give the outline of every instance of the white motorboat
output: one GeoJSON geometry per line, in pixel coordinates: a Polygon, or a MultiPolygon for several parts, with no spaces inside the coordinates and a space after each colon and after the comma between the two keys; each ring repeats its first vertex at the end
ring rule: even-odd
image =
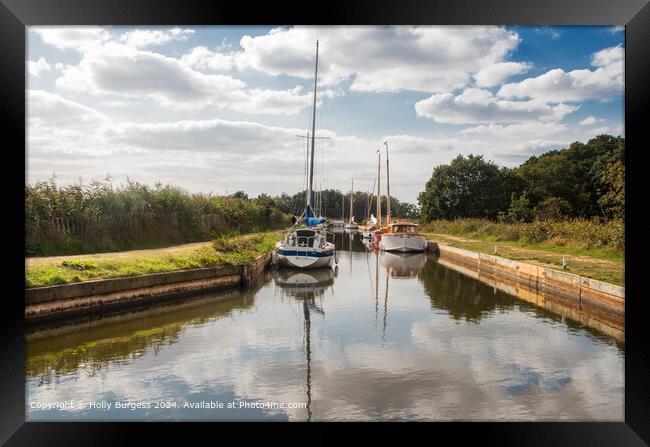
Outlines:
{"type": "Polygon", "coordinates": [[[402,221],[391,223],[387,226],[387,231],[382,232],[378,245],[379,249],[386,251],[409,252],[423,252],[427,250],[428,243],[425,237],[419,234],[418,224],[402,221]]]}

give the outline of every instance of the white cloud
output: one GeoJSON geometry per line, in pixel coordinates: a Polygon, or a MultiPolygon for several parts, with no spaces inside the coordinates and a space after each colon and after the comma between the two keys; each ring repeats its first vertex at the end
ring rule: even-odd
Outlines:
{"type": "Polygon", "coordinates": [[[194,48],[189,52],[181,57],[181,62],[192,68],[200,70],[227,71],[231,70],[233,68],[235,61],[235,53],[228,53],[214,52],[203,46],[199,46],[194,48]]]}
{"type": "Polygon", "coordinates": [[[166,106],[179,109],[198,109],[210,106],[225,109],[250,113],[269,114],[295,114],[310,104],[310,95],[302,91],[301,87],[285,90],[247,89],[244,82],[227,75],[201,73],[189,67],[178,59],[116,43],[111,42],[84,53],[78,66],[65,66],[62,76],[56,81],[57,86],[72,90],[135,98],[151,98],[166,106]]]}
{"type": "Polygon", "coordinates": [[[295,146],[297,142],[295,135],[300,130],[268,126],[252,122],[230,121],[215,119],[199,121],[183,121],[167,123],[121,124],[107,130],[106,134],[110,141],[129,146],[134,146],[157,151],[162,150],[199,151],[209,151],[213,153],[238,154],[248,155],[295,146]]]}
{"type": "Polygon", "coordinates": [[[494,138],[501,139],[505,138],[521,140],[525,140],[529,138],[539,139],[539,138],[557,134],[568,129],[565,124],[554,122],[534,122],[519,123],[506,125],[492,124],[465,128],[459,132],[462,135],[469,135],[478,138],[494,138]]]}
{"type": "Polygon", "coordinates": [[[42,127],[69,126],[70,127],[85,126],[89,124],[95,125],[106,119],[102,114],[93,109],[78,103],[64,98],[58,95],[39,90],[27,90],[27,115],[31,125],[36,125],[42,127]]]}
{"type": "Polygon", "coordinates": [[[529,78],[517,83],[511,83],[503,85],[498,92],[499,96],[507,98],[535,98],[549,102],[582,101],[591,99],[604,100],[623,95],[624,69],[624,50],[620,45],[615,47],[607,48],[593,54],[591,64],[596,68],[595,70],[579,69],[566,72],[558,67],[534,78],[529,78]]]}
{"type": "Polygon", "coordinates": [[[593,116],[589,116],[578,123],[581,124],[579,125],[585,126],[605,121],[603,119],[599,119],[593,116]]]}
{"type": "Polygon", "coordinates": [[[126,32],[119,37],[119,40],[127,45],[137,48],[142,48],[150,46],[162,45],[171,41],[185,41],[196,32],[191,29],[172,28],[168,30],[157,30],[137,29],[126,32]]]}
{"type": "Polygon", "coordinates": [[[549,36],[554,40],[558,39],[561,35],[561,32],[550,27],[546,26],[544,27],[536,28],[535,31],[536,34],[544,35],[548,35],[549,36]]]}
{"type": "Polygon", "coordinates": [[[492,87],[502,83],[507,77],[522,73],[527,71],[533,66],[529,63],[511,62],[500,62],[483,68],[478,72],[474,76],[477,86],[482,87],[492,87]]]}
{"type": "Polygon", "coordinates": [[[611,34],[615,34],[620,32],[624,32],[625,31],[625,27],[623,26],[613,26],[608,29],[608,30],[611,34]]]}
{"type": "Polygon", "coordinates": [[[418,116],[430,118],[437,122],[455,124],[506,123],[510,123],[526,121],[540,121],[545,122],[561,120],[567,114],[573,112],[576,108],[561,104],[554,106],[549,105],[542,101],[534,99],[526,101],[511,101],[496,97],[488,90],[470,88],[457,95],[450,93],[435,94],[426,99],[419,101],[415,104],[415,109],[418,116]]]}
{"type": "Polygon", "coordinates": [[[309,79],[313,77],[314,63],[314,42],[320,38],[319,67],[319,78],[325,84],[332,84],[348,79],[352,80],[350,89],[360,91],[390,91],[409,90],[429,92],[449,91],[466,85],[472,75],[484,68],[500,62],[519,44],[519,35],[500,27],[462,26],[384,27],[358,26],[354,27],[308,27],[276,28],[266,35],[253,37],[245,36],[239,41],[245,52],[238,62],[242,67],[250,67],[271,75],[285,74],[309,79]]]}
{"type": "Polygon", "coordinates": [[[37,27],[30,27],[29,29],[39,35],[44,42],[57,48],[62,49],[71,49],[79,51],[86,51],[110,39],[110,33],[105,29],[101,27],[89,26],[68,26],[64,27],[60,26],[42,26],[37,27]]]}
{"type": "Polygon", "coordinates": [[[35,77],[40,78],[40,76],[43,72],[51,70],[51,65],[47,62],[45,58],[41,57],[36,61],[29,60],[27,64],[28,71],[31,75],[35,77]]]}

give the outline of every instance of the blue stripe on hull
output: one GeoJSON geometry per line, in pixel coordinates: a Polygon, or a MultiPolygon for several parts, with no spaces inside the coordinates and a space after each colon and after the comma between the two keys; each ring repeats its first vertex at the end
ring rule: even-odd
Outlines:
{"type": "Polygon", "coordinates": [[[315,257],[326,257],[334,255],[334,251],[320,252],[293,251],[289,250],[277,250],[276,253],[280,255],[286,256],[315,257]]]}

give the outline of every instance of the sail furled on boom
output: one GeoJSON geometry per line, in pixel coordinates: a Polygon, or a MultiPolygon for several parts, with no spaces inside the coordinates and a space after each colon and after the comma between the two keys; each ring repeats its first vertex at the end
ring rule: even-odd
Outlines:
{"type": "Polygon", "coordinates": [[[307,226],[310,227],[320,224],[324,223],[326,220],[326,218],[320,217],[315,217],[314,213],[310,204],[308,204],[305,209],[304,218],[304,220],[307,226]]]}

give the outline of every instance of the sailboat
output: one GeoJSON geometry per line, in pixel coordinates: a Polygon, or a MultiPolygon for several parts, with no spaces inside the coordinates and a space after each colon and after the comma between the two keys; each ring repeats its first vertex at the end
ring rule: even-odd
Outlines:
{"type": "Polygon", "coordinates": [[[333,262],[338,262],[338,255],[335,249],[335,245],[327,240],[327,233],[323,227],[326,219],[315,215],[312,205],[314,170],[315,129],[318,67],[318,52],[319,44],[317,40],[316,45],[316,55],[313,106],[310,156],[308,186],[306,193],[306,205],[302,217],[304,221],[305,227],[297,228],[301,223],[299,218],[282,240],[277,242],[273,256],[273,263],[301,269],[307,269],[325,267],[331,267],[333,262]]]}
{"type": "Polygon", "coordinates": [[[378,237],[378,246],[380,250],[388,251],[407,252],[422,252],[427,250],[428,243],[425,237],[419,234],[419,226],[420,225],[402,220],[391,221],[389,174],[388,147],[388,142],[384,142],[386,148],[387,176],[387,223],[386,227],[382,228],[378,237]]]}
{"type": "Polygon", "coordinates": [[[358,229],[359,225],[354,221],[353,210],[353,205],[354,187],[353,178],[352,180],[352,189],[350,195],[350,216],[349,220],[345,225],[345,229],[358,229]]]}
{"type": "MultiPolygon", "coordinates": [[[[371,212],[367,220],[367,224],[361,229],[363,238],[374,240],[373,244],[377,242],[376,236],[381,232],[381,154],[380,150],[377,150],[378,158],[378,164],[376,184],[377,188],[376,199],[376,210],[377,218],[371,212]]],[[[374,193],[374,184],[373,186],[373,195],[374,193]]]]}

